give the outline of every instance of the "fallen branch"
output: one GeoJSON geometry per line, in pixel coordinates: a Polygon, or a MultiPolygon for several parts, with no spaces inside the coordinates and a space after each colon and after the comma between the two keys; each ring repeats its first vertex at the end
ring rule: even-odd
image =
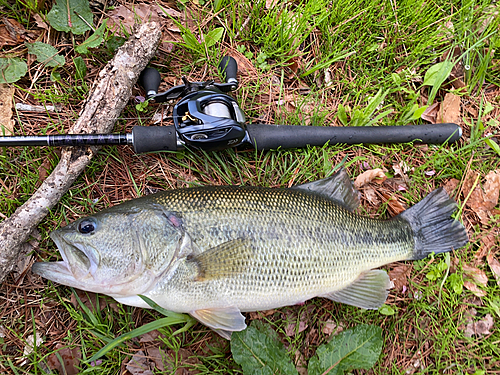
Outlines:
{"type": "MultiPolygon", "coordinates": [[[[69,132],[74,134],[85,133],[107,133],[111,132],[117,119],[130,98],[133,86],[136,82],[140,73],[154,55],[160,40],[161,32],[158,24],[151,22],[141,26],[117,52],[115,56],[104,68],[100,73],[91,93],[86,102],[78,120],[72,127],[69,132]]],[[[62,151],[60,162],[29,200],[15,211],[13,215],[0,223],[0,283],[22,257],[26,256],[24,243],[29,239],[30,235],[51,209],[69,189],[74,182],[93,157],[98,148],[92,147],[86,148],[69,148],[62,151]]]]}

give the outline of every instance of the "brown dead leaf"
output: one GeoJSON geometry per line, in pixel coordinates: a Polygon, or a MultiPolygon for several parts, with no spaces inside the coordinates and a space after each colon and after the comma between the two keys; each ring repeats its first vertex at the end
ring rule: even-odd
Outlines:
{"type": "Polygon", "coordinates": [[[490,211],[498,205],[500,193],[500,170],[494,170],[496,171],[491,171],[487,174],[485,178],[486,180],[483,187],[484,193],[484,207],[490,211]]]}
{"type": "Polygon", "coordinates": [[[405,161],[401,161],[401,162],[392,166],[393,169],[395,173],[395,176],[406,177],[406,173],[409,171],[413,170],[415,168],[410,168],[405,161]]]}
{"type": "Polygon", "coordinates": [[[483,297],[487,295],[487,293],[479,288],[475,283],[466,280],[465,282],[464,280],[464,287],[470,291],[475,295],[478,297],[483,297]]]}
{"type": "Polygon", "coordinates": [[[332,334],[336,335],[341,332],[342,332],[344,328],[342,324],[337,325],[333,320],[327,320],[324,324],[322,328],[322,332],[327,335],[329,336],[332,334]]]}
{"type": "Polygon", "coordinates": [[[488,173],[488,174],[485,178],[485,182],[482,189],[477,183],[473,191],[470,192],[476,181],[478,180],[478,173],[471,171],[468,174],[464,182],[464,187],[463,189],[465,197],[470,193],[470,197],[465,204],[474,211],[479,217],[482,224],[487,225],[491,211],[498,203],[500,188],[500,170],[496,170],[488,173]]]}
{"type": "Polygon", "coordinates": [[[458,179],[452,178],[445,184],[443,188],[447,193],[449,196],[453,196],[453,194],[457,188],[459,184],[460,183],[458,179]]]}
{"type": "Polygon", "coordinates": [[[155,363],[150,360],[145,354],[141,349],[130,359],[125,368],[133,375],[154,375],[153,371],[152,371],[155,367],[155,363]]]}
{"type": "Polygon", "coordinates": [[[481,259],[485,257],[489,254],[491,250],[496,244],[496,238],[493,234],[489,234],[482,238],[481,239],[481,243],[480,247],[476,253],[475,256],[476,259],[481,259]]]}
{"type": "Polygon", "coordinates": [[[439,105],[441,105],[437,102],[427,108],[421,116],[421,118],[433,124],[437,123],[437,117],[439,110],[439,105]]]}
{"type": "Polygon", "coordinates": [[[135,25],[138,18],[143,22],[157,22],[161,24],[167,17],[164,12],[175,18],[181,17],[181,13],[173,9],[164,6],[162,10],[157,4],[143,3],[132,5],[120,5],[114,8],[109,14],[109,19],[108,26],[111,30],[120,34],[121,35],[123,26],[130,33],[135,25]]]}
{"type": "Polygon", "coordinates": [[[52,370],[57,370],[60,374],[75,375],[80,373],[79,367],[81,358],[82,357],[80,349],[77,347],[71,349],[60,344],[56,345],[57,352],[62,361],[58,357],[55,353],[50,354],[47,359],[47,366],[52,370]]]}
{"type": "Polygon", "coordinates": [[[308,326],[305,322],[305,321],[300,320],[299,323],[298,328],[296,323],[289,323],[285,329],[285,334],[290,337],[293,336],[294,336],[299,333],[304,331],[308,326]]]}
{"type": "Polygon", "coordinates": [[[268,310],[264,311],[250,312],[249,315],[251,320],[256,320],[261,319],[268,316],[272,315],[277,311],[275,310],[268,310]]]}
{"type": "Polygon", "coordinates": [[[398,215],[406,209],[404,205],[399,201],[397,196],[396,194],[392,194],[392,195],[386,192],[382,191],[381,192],[381,193],[385,200],[388,204],[388,208],[392,215],[398,215]]]}
{"type": "Polygon", "coordinates": [[[363,189],[364,195],[368,202],[374,206],[378,206],[380,204],[380,200],[377,195],[375,191],[372,187],[368,186],[364,188],[363,189]]]}
{"type": "Polygon", "coordinates": [[[395,289],[399,291],[403,291],[407,288],[408,282],[408,277],[410,276],[411,268],[410,266],[406,265],[402,265],[396,267],[390,271],[388,273],[390,279],[394,284],[395,289]]]}
{"type": "Polygon", "coordinates": [[[160,332],[156,330],[154,330],[149,332],[148,332],[140,336],[139,337],[139,342],[144,343],[149,342],[153,342],[160,336],[160,332]]]}
{"type": "Polygon", "coordinates": [[[467,337],[477,336],[480,337],[487,335],[491,333],[489,330],[493,327],[494,323],[493,317],[489,314],[486,314],[484,318],[481,320],[474,322],[472,317],[468,319],[468,323],[466,326],[464,336],[467,337]]]}
{"type": "Polygon", "coordinates": [[[270,9],[274,7],[278,2],[280,0],[266,0],[265,3],[266,9],[270,9]]]}
{"type": "Polygon", "coordinates": [[[47,24],[38,13],[35,13],[33,16],[35,20],[36,24],[36,26],[42,29],[49,30],[49,26],[47,24]]]}
{"type": "Polygon", "coordinates": [[[437,119],[439,123],[456,123],[459,121],[461,114],[460,109],[461,98],[458,96],[451,93],[447,93],[441,105],[438,118],[437,119]]]}
{"type": "Polygon", "coordinates": [[[484,271],[476,267],[471,266],[467,264],[463,264],[462,267],[463,270],[465,275],[470,278],[476,283],[483,286],[486,286],[488,282],[488,278],[484,271]]]}
{"type": "Polygon", "coordinates": [[[6,134],[7,135],[13,135],[15,122],[12,118],[13,114],[13,103],[14,87],[10,85],[6,84],[0,84],[0,135],[6,134]]]}
{"type": "MultiPolygon", "coordinates": [[[[158,369],[163,372],[165,369],[164,361],[166,356],[165,352],[161,351],[159,347],[148,347],[147,350],[148,357],[152,359],[157,369],[158,369]]],[[[168,370],[172,370],[171,368],[168,370]]]]}
{"type": "Polygon", "coordinates": [[[494,257],[492,253],[489,253],[487,257],[487,262],[496,280],[498,285],[500,286],[500,262],[494,257]]]}
{"type": "Polygon", "coordinates": [[[379,184],[383,183],[386,179],[387,178],[382,169],[378,168],[377,169],[369,170],[364,172],[357,177],[354,183],[355,188],[359,189],[361,187],[365,185],[370,183],[375,182],[379,184]]]}
{"type": "Polygon", "coordinates": [[[14,19],[10,19],[3,16],[3,25],[0,25],[0,46],[11,45],[17,45],[26,40],[27,31],[19,22],[14,19]]]}

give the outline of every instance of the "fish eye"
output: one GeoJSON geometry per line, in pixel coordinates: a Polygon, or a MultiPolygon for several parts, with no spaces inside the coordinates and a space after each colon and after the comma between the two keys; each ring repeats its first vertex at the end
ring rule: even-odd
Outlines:
{"type": "Polygon", "coordinates": [[[78,231],[83,234],[87,234],[92,232],[95,230],[95,226],[96,227],[94,222],[90,220],[84,220],[80,222],[78,226],[78,231]]]}

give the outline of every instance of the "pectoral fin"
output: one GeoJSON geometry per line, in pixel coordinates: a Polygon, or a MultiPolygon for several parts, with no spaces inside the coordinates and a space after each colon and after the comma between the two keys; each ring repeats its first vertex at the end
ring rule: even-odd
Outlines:
{"type": "Polygon", "coordinates": [[[388,295],[388,290],[390,287],[390,279],[386,272],[382,270],[371,270],[362,274],[351,284],[345,288],[322,296],[331,300],[367,309],[376,309],[385,303],[388,295]]]}
{"type": "Polygon", "coordinates": [[[193,311],[189,313],[193,317],[202,323],[215,331],[223,337],[229,340],[233,331],[243,331],[246,327],[245,318],[237,307],[229,307],[227,308],[206,309],[193,311]]]}
{"type": "Polygon", "coordinates": [[[210,279],[228,277],[247,271],[254,256],[253,248],[250,244],[249,240],[243,239],[236,239],[222,244],[197,255],[188,257],[187,260],[196,264],[199,270],[197,281],[202,281],[210,279]]]}

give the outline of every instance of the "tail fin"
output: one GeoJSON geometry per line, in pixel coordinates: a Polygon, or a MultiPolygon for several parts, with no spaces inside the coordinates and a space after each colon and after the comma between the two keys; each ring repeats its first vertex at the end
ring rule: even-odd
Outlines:
{"type": "Polygon", "coordinates": [[[450,198],[443,188],[439,188],[428,195],[421,201],[412,207],[403,212],[399,216],[409,222],[413,230],[415,238],[415,250],[412,257],[408,260],[415,260],[422,259],[433,253],[438,253],[447,252],[462,247],[468,243],[468,237],[464,226],[458,221],[452,218],[451,215],[457,208],[456,202],[450,198]]]}

